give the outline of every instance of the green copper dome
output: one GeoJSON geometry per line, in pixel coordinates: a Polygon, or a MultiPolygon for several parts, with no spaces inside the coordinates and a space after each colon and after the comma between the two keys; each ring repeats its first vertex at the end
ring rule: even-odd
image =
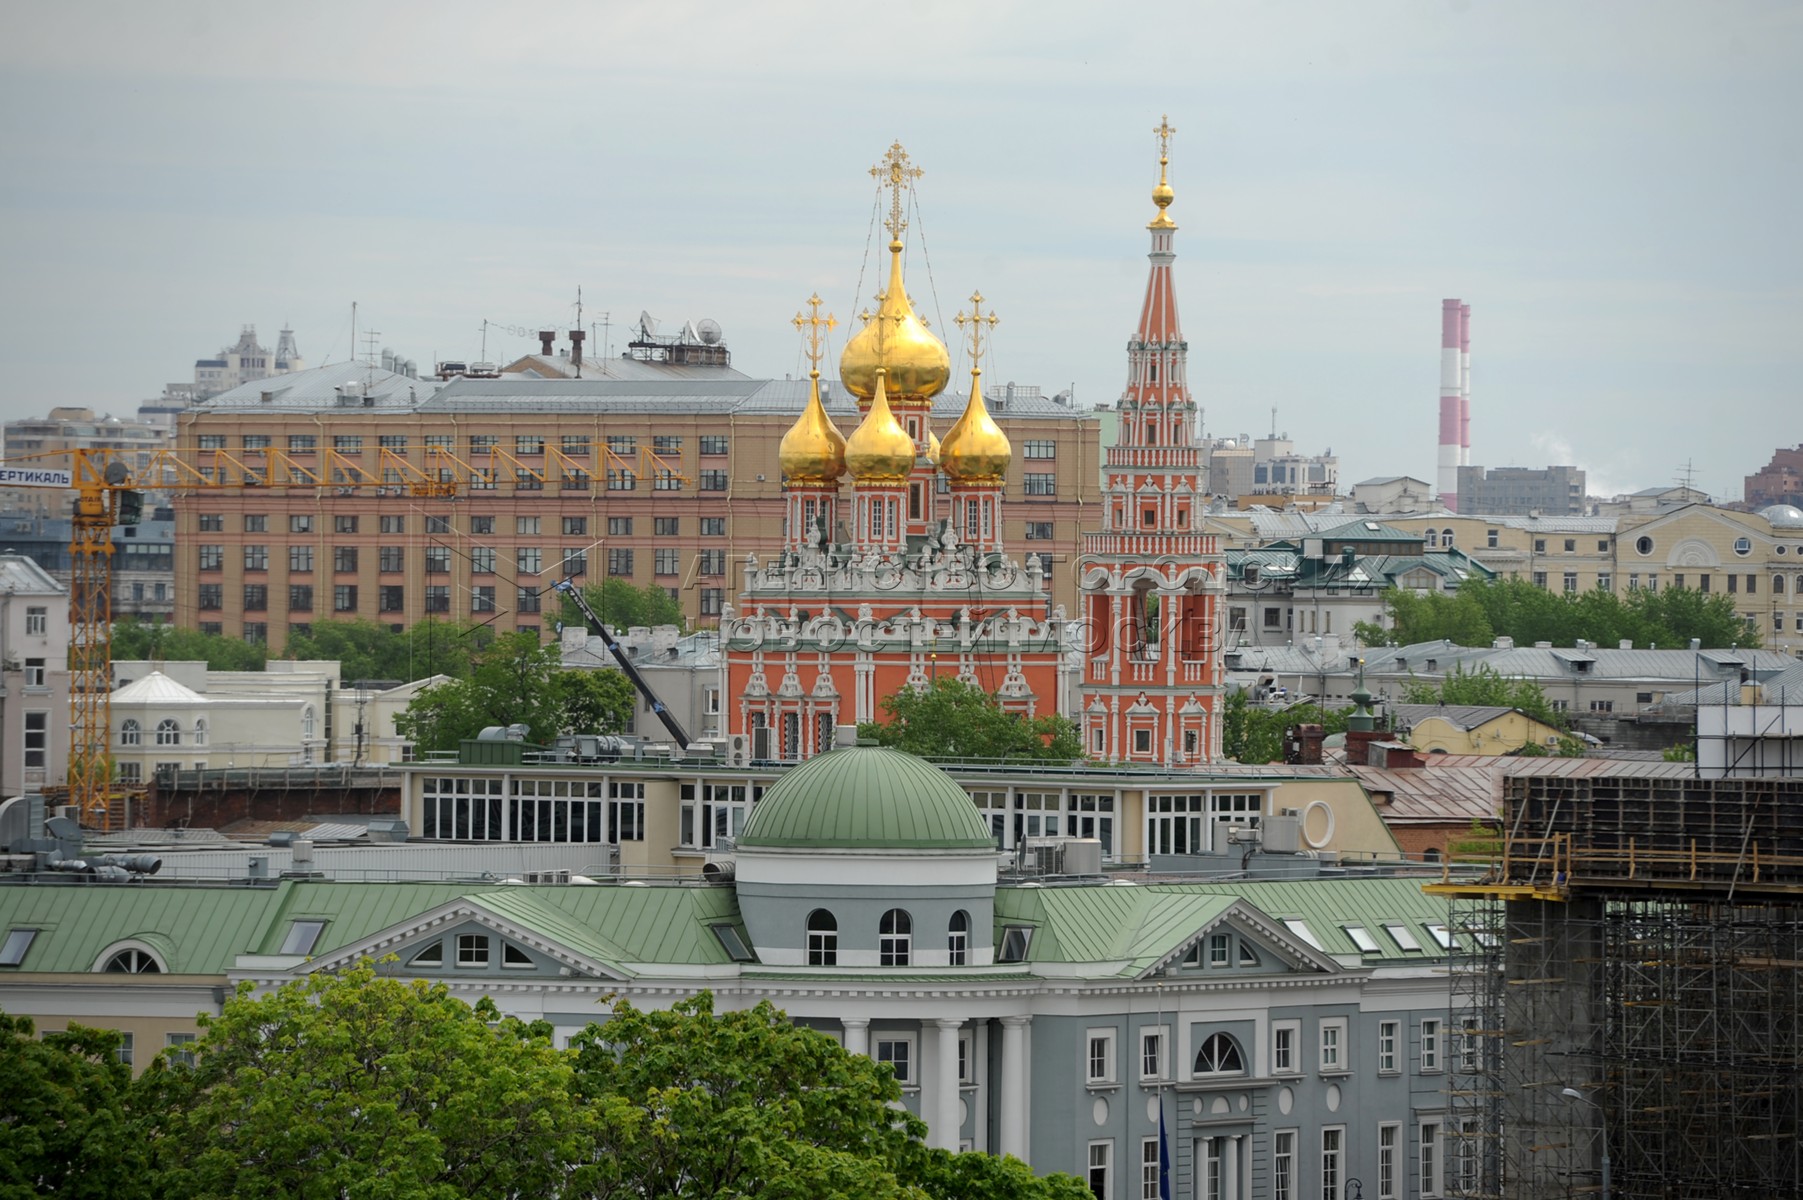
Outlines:
{"type": "Polygon", "coordinates": [[[741,848],[944,849],[994,849],[994,838],[965,790],[938,768],[913,755],[885,748],[849,747],[821,754],[790,770],[756,805],[737,843],[741,848]]]}

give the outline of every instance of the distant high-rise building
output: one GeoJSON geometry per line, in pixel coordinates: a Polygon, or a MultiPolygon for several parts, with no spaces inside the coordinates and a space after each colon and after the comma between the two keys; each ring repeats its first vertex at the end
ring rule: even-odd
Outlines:
{"type": "Polygon", "coordinates": [[[1754,474],[1746,477],[1744,497],[1747,506],[1756,510],[1779,504],[1803,507],[1803,443],[1794,448],[1780,448],[1774,451],[1771,462],[1754,474]]]}
{"type": "Polygon", "coordinates": [[[292,329],[284,328],[280,331],[277,348],[273,353],[258,343],[254,325],[245,325],[236,344],[222,349],[215,358],[196,360],[193,398],[206,399],[247,382],[302,370],[305,364],[298,351],[292,329]]]}
{"type": "Polygon", "coordinates": [[[1577,515],[1584,511],[1586,496],[1586,477],[1584,471],[1574,466],[1549,466],[1543,469],[1512,467],[1486,469],[1481,466],[1461,466],[1456,470],[1458,511],[1477,515],[1577,515]]]}

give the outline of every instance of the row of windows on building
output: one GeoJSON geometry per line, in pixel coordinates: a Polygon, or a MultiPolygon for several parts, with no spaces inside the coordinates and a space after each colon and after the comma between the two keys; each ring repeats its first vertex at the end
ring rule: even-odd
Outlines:
{"type": "MultiPolygon", "coordinates": [[[[1400,1200],[1404,1195],[1428,1198],[1473,1191],[1480,1185],[1478,1144],[1482,1133],[1475,1118],[1461,1118],[1454,1127],[1439,1117],[1416,1122],[1412,1165],[1405,1157],[1403,1122],[1385,1121],[1375,1125],[1375,1175],[1369,1183],[1349,1178],[1349,1127],[1341,1124],[1319,1129],[1319,1148],[1314,1165],[1316,1187],[1309,1187],[1304,1175],[1300,1129],[1274,1130],[1271,1138],[1270,1191],[1271,1200],[1364,1200],[1400,1200]],[[1415,1168],[1411,1187],[1408,1169],[1415,1168]]],[[[1239,1163],[1230,1164],[1230,1157],[1239,1154],[1240,1139],[1217,1135],[1197,1139],[1196,1195],[1207,1200],[1229,1200],[1229,1180],[1240,1175],[1239,1163]]],[[[1114,1139],[1096,1139],[1087,1144],[1085,1179],[1093,1195],[1102,1200],[1116,1198],[1114,1139]]],[[[1163,1194],[1160,1138],[1150,1135],[1139,1139],[1135,1195],[1142,1200],[1157,1200],[1163,1194]]]]}
{"type": "MultiPolygon", "coordinates": [[[[571,457],[587,457],[593,453],[594,439],[585,434],[562,434],[554,443],[542,435],[517,434],[506,440],[500,435],[471,435],[460,443],[455,434],[434,434],[421,437],[421,448],[456,453],[460,445],[469,455],[487,455],[499,450],[520,457],[544,455],[549,443],[560,454],[571,457]]],[[[413,445],[410,435],[396,434],[368,438],[362,435],[335,435],[326,440],[315,434],[287,434],[279,448],[273,435],[243,433],[238,447],[245,450],[283,449],[290,454],[314,453],[324,445],[340,455],[362,454],[368,444],[395,454],[408,453],[413,445]]],[[[701,456],[724,456],[730,453],[730,438],[725,435],[702,435],[696,439],[701,456]]],[[[624,456],[638,453],[639,441],[636,435],[610,435],[603,439],[607,453],[624,456]]],[[[686,440],[680,435],[654,435],[647,445],[657,455],[681,454],[686,440]]],[[[201,451],[230,451],[227,434],[200,434],[196,446],[201,451]]]]}
{"type": "MultiPolygon", "coordinates": [[[[1757,595],[1759,591],[1759,575],[1755,573],[1729,573],[1721,576],[1725,595],[1757,595]]],[[[1702,593],[1715,593],[1716,575],[1707,572],[1694,575],[1674,571],[1670,576],[1671,586],[1680,589],[1688,587],[1702,593]]],[[[1656,572],[1627,574],[1627,591],[1658,592],[1661,576],[1656,572]]],[[[1773,595],[1803,590],[1803,574],[1798,575],[1793,583],[1787,585],[1787,575],[1774,572],[1770,582],[1773,595]]],[[[1580,573],[1575,570],[1561,572],[1562,591],[1574,594],[1580,590],[1580,573]]],[[[1614,572],[1600,571],[1595,574],[1595,590],[1607,592],[1614,590],[1614,572]]],[[[1550,587],[1550,572],[1534,571],[1531,576],[1533,583],[1544,590],[1550,587]]]]}
{"type": "MultiPolygon", "coordinates": [[[[910,913],[901,909],[891,909],[883,914],[878,923],[878,965],[886,967],[908,967],[913,963],[914,923],[910,913]]],[[[839,928],[836,916],[827,909],[818,909],[809,914],[805,928],[807,965],[832,968],[838,964],[839,928]]],[[[948,966],[963,966],[968,964],[971,924],[970,916],[965,910],[957,910],[949,918],[946,935],[948,966]]]]}
{"type": "MultiPolygon", "coordinates": [[[[549,520],[538,515],[513,517],[513,532],[520,536],[540,536],[554,522],[564,536],[588,536],[592,524],[587,515],[569,515],[549,520]]],[[[472,536],[493,536],[502,528],[496,515],[475,514],[467,517],[465,531],[472,536]]],[[[658,537],[681,536],[684,520],[679,516],[652,517],[650,530],[658,537]]],[[[409,527],[406,513],[378,516],[378,533],[393,535],[407,534],[409,527]]],[[[428,535],[449,535],[455,532],[450,516],[425,516],[422,531],[428,535]]],[[[337,534],[358,534],[363,524],[359,515],[333,515],[331,531],[337,534]]],[[[633,516],[606,517],[606,529],[608,536],[632,536],[635,528],[633,516]]],[[[697,525],[701,536],[726,536],[726,517],[700,517],[697,525]]],[[[289,514],[288,523],[289,533],[313,533],[317,528],[314,514],[289,514]]],[[[200,532],[224,532],[226,521],[224,513],[201,513],[198,518],[200,532]]],[[[269,514],[243,514],[243,532],[250,533],[269,532],[269,514]]]]}
{"type": "MultiPolygon", "coordinates": [[[[1349,1075],[1353,1070],[1347,1018],[1318,1019],[1313,1069],[1322,1075],[1349,1075]]],[[[1120,1083],[1117,1049],[1118,1028],[1092,1028],[1087,1032],[1084,1067],[1087,1086],[1110,1089],[1120,1083]]],[[[1230,1034],[1213,1033],[1202,1042],[1191,1065],[1190,1078],[1247,1074],[1247,1058],[1230,1034]]],[[[1311,1069],[1302,1049],[1302,1023],[1301,1019],[1271,1021],[1271,1076],[1301,1076],[1311,1069]]],[[[1140,1030],[1137,1059],[1138,1079],[1143,1085],[1172,1082],[1168,1057],[1170,1030],[1164,1025],[1140,1030]]],[[[1440,1074],[1448,1069],[1445,1027],[1441,1017],[1419,1020],[1415,1045],[1415,1067],[1419,1074],[1440,1074]]],[[[1378,1076],[1402,1075],[1407,1059],[1403,1020],[1379,1020],[1372,1058],[1378,1076]]],[[[1451,1053],[1457,1056],[1459,1069],[1472,1073],[1480,1069],[1481,1039],[1473,1030],[1457,1034],[1451,1053]]]]}
{"type": "MultiPolygon", "coordinates": [[[[426,574],[449,574],[458,558],[468,563],[471,574],[492,574],[509,567],[523,575],[537,575],[545,568],[545,548],[537,546],[515,547],[507,562],[495,547],[479,546],[457,551],[448,545],[423,548],[423,564],[426,574]]],[[[727,570],[726,550],[700,550],[694,558],[698,574],[705,576],[723,576],[727,570]]],[[[383,546],[377,549],[378,570],[383,573],[404,573],[407,569],[407,547],[383,546]]],[[[656,575],[675,576],[682,574],[682,552],[672,547],[653,550],[652,561],[656,575]]],[[[631,576],[638,560],[633,549],[618,548],[606,550],[607,574],[631,576]]],[[[287,546],[288,569],[292,573],[314,573],[316,548],[311,545],[287,546]]],[[[587,570],[589,547],[570,547],[563,549],[560,574],[565,577],[583,575],[587,570]]],[[[243,569],[248,572],[269,571],[270,553],[268,545],[259,543],[241,546],[243,569]]],[[[335,573],[356,573],[363,559],[357,546],[341,546],[332,548],[332,568],[335,573]]],[[[225,548],[222,544],[201,544],[197,561],[201,571],[218,571],[224,568],[225,548]]]]}

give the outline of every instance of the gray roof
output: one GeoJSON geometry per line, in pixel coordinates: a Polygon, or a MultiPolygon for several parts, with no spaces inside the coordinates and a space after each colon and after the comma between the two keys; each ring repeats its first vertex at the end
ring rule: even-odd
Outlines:
{"type": "MultiPolygon", "coordinates": [[[[653,362],[623,356],[615,358],[583,358],[582,377],[621,380],[667,380],[682,379],[709,380],[750,378],[743,373],[729,366],[653,362]]],[[[506,369],[508,377],[551,379],[572,377],[574,366],[567,357],[532,354],[508,364],[506,369]]]]}
{"type": "Polygon", "coordinates": [[[66,589],[31,558],[21,554],[0,554],[0,589],[9,594],[22,595],[66,595],[66,589]]]}
{"type": "MultiPolygon", "coordinates": [[[[360,362],[342,362],[247,382],[197,404],[196,410],[318,411],[341,407],[342,389],[353,384],[375,399],[375,407],[383,409],[411,408],[443,385],[435,379],[415,379],[360,362]]],[[[363,392],[358,393],[353,406],[362,407],[363,392]]]]}
{"type": "Polygon", "coordinates": [[[1461,730],[1468,731],[1515,712],[1513,708],[1504,706],[1408,704],[1390,706],[1390,714],[1397,723],[1412,726],[1427,718],[1438,718],[1446,721],[1461,730]]]}

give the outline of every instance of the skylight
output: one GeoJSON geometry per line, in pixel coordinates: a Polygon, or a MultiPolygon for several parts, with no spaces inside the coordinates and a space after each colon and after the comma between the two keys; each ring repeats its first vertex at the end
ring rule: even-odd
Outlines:
{"type": "Polygon", "coordinates": [[[1005,926],[1004,930],[1001,951],[997,961],[1007,963],[1025,961],[1030,944],[1033,928],[1028,926],[1005,926]]]}
{"type": "Polygon", "coordinates": [[[756,960],[756,956],[748,946],[734,925],[721,923],[709,926],[730,958],[737,962],[750,962],[756,960]]]}
{"type": "Polygon", "coordinates": [[[327,923],[323,920],[307,919],[298,919],[292,923],[278,953],[282,955],[310,955],[319,939],[327,923]]]}
{"type": "Polygon", "coordinates": [[[4,945],[0,947],[0,966],[15,967],[20,965],[39,932],[36,928],[13,928],[7,933],[4,945]]]}
{"type": "Polygon", "coordinates": [[[1375,939],[1364,927],[1357,925],[1345,925],[1343,927],[1347,935],[1363,954],[1374,954],[1379,952],[1379,947],[1375,939]]]}
{"type": "Polygon", "coordinates": [[[1322,946],[1305,921],[1297,918],[1283,919],[1283,924],[1294,934],[1314,949],[1321,950],[1322,946]]]}
{"type": "Polygon", "coordinates": [[[1420,951],[1422,947],[1420,942],[1409,928],[1405,924],[1385,924],[1387,931],[1398,946],[1405,951],[1420,951]]]}
{"type": "Polygon", "coordinates": [[[1427,926],[1430,933],[1441,948],[1449,950],[1454,948],[1454,939],[1448,927],[1444,924],[1431,924],[1427,926]]]}

